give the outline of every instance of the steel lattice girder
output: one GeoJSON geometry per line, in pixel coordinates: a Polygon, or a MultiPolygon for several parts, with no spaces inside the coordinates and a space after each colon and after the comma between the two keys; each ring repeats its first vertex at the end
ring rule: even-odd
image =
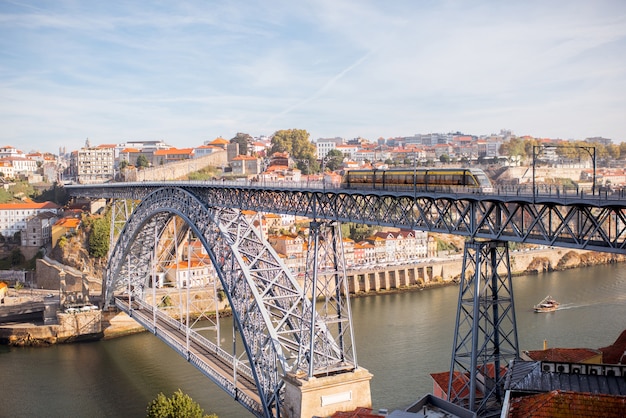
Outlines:
{"type": "Polygon", "coordinates": [[[304,285],[304,292],[312,301],[311,309],[303,314],[306,323],[311,324],[301,337],[300,358],[302,365],[299,369],[311,376],[319,376],[340,371],[356,369],[356,349],[353,343],[354,339],[348,289],[346,280],[344,255],[340,224],[336,222],[319,222],[314,220],[310,225],[304,285]],[[326,336],[330,332],[333,338],[326,336]]]}
{"type": "MultiPolygon", "coordinates": [[[[175,182],[176,186],[186,189],[208,205],[305,216],[314,219],[326,219],[389,226],[491,239],[618,253],[626,252],[626,200],[614,200],[558,198],[534,199],[530,197],[518,197],[491,195],[404,193],[386,193],[378,191],[326,190],[299,190],[285,187],[281,189],[246,186],[229,186],[203,185],[191,182],[175,182]]],[[[140,199],[163,184],[136,183],[123,185],[74,187],[69,188],[71,195],[140,199]]]]}
{"type": "MultiPolygon", "coordinates": [[[[110,303],[115,293],[129,291],[133,297],[143,298],[143,293],[149,282],[151,259],[155,246],[154,237],[158,237],[174,215],[182,218],[199,238],[209,255],[233,309],[233,314],[252,368],[257,386],[266,411],[279,410],[282,403],[282,375],[294,371],[300,344],[303,323],[302,312],[310,311],[310,302],[270,245],[263,241],[238,210],[210,207],[183,189],[162,188],[145,197],[128,220],[111,254],[105,277],[105,300],[110,303]]],[[[329,332],[319,334],[316,338],[332,338],[329,332]]],[[[327,346],[337,346],[336,342],[328,341],[320,344],[327,346]]]]}
{"type": "Polygon", "coordinates": [[[465,244],[460,286],[448,391],[450,401],[463,406],[484,416],[496,411],[498,415],[504,398],[504,373],[498,372],[508,365],[508,361],[519,358],[519,350],[508,249],[505,242],[497,241],[473,242],[465,244]],[[478,388],[482,393],[482,397],[476,399],[478,388]]]}

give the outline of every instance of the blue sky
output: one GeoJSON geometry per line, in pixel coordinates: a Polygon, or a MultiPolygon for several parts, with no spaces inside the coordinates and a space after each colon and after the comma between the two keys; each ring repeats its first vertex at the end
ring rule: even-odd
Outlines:
{"type": "Polygon", "coordinates": [[[294,1],[79,1],[0,1],[0,145],[12,145],[21,149],[57,152],[60,146],[77,150],[89,138],[92,144],[119,143],[129,140],[162,139],[176,147],[196,146],[220,136],[230,139],[239,131],[258,136],[289,128],[306,129],[312,137],[385,138],[433,132],[461,132],[478,135],[510,129],[516,134],[568,139],[602,136],[619,141],[626,139],[626,0],[514,1],[480,0],[468,1],[402,0],[390,1],[346,0],[294,1]]]}

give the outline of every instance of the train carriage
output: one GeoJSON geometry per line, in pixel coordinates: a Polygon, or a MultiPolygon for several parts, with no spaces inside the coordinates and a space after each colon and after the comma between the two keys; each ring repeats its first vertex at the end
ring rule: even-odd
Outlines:
{"type": "Polygon", "coordinates": [[[474,168],[417,168],[413,169],[392,169],[388,170],[368,169],[351,170],[346,172],[342,181],[342,186],[346,188],[396,190],[443,191],[463,191],[487,193],[493,192],[493,187],[489,179],[482,170],[474,168]]]}

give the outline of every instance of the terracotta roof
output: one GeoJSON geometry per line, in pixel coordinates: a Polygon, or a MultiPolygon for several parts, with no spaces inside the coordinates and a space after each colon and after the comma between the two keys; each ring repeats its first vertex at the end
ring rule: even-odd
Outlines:
{"type": "Polygon", "coordinates": [[[228,144],[229,142],[229,141],[223,138],[219,137],[209,143],[214,145],[221,144],[228,144]]]}
{"type": "Polygon", "coordinates": [[[626,397],[573,392],[564,392],[556,390],[550,392],[529,396],[514,398],[511,400],[508,417],[512,418],[523,417],[545,418],[554,417],[561,418],[574,417],[588,417],[621,418],[626,416],[626,397]]]}
{"type": "Polygon", "coordinates": [[[27,203],[10,203],[0,204],[0,210],[13,210],[36,209],[59,209],[59,206],[52,202],[48,201],[49,202],[37,203],[33,202],[27,203]]]}
{"type": "Polygon", "coordinates": [[[63,218],[61,219],[54,224],[57,226],[59,226],[67,228],[77,228],[80,224],[81,220],[77,218],[63,218]]]}
{"type": "Polygon", "coordinates": [[[193,269],[206,267],[207,265],[208,264],[203,261],[199,260],[184,260],[177,263],[173,263],[168,265],[167,268],[172,269],[177,267],[178,266],[179,271],[182,271],[188,268],[188,267],[193,269]]]}
{"type": "Polygon", "coordinates": [[[155,156],[164,155],[188,154],[192,154],[193,150],[192,148],[179,149],[175,148],[169,148],[171,149],[161,150],[156,150],[154,153],[155,156]]]}
{"type": "Polygon", "coordinates": [[[381,418],[385,416],[373,413],[371,408],[359,407],[352,411],[342,411],[336,412],[330,417],[335,418],[381,418]]]}
{"type": "MultiPolygon", "coordinates": [[[[458,371],[454,371],[453,386],[453,390],[456,394],[457,397],[465,398],[469,398],[469,387],[470,389],[469,378],[465,375],[458,371]]],[[[436,373],[431,373],[430,375],[434,381],[443,391],[448,397],[447,390],[448,392],[449,371],[444,372],[436,373]]]]}
{"type": "Polygon", "coordinates": [[[617,339],[611,346],[604,347],[599,349],[603,354],[603,363],[608,364],[623,364],[622,359],[626,360],[626,330],[624,330],[617,339]]]}
{"type": "Polygon", "coordinates": [[[602,351],[583,348],[550,348],[545,350],[538,350],[528,351],[527,354],[532,360],[539,361],[553,361],[562,362],[581,363],[599,355],[602,351]]]}

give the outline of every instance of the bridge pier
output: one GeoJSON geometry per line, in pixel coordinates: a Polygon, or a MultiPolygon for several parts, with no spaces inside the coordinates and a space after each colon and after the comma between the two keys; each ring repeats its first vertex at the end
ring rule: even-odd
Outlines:
{"type": "Polygon", "coordinates": [[[338,411],[352,411],[359,407],[371,408],[370,381],[373,375],[363,368],[359,368],[349,372],[343,372],[338,374],[318,377],[299,376],[291,373],[284,378],[285,386],[285,398],[282,416],[290,418],[321,416],[329,416],[338,411]]]}
{"type": "Polygon", "coordinates": [[[494,240],[492,241],[471,241],[465,243],[452,356],[448,388],[448,400],[476,412],[478,416],[499,416],[504,398],[503,388],[505,371],[509,361],[519,357],[519,353],[508,247],[507,242],[494,240]]]}

